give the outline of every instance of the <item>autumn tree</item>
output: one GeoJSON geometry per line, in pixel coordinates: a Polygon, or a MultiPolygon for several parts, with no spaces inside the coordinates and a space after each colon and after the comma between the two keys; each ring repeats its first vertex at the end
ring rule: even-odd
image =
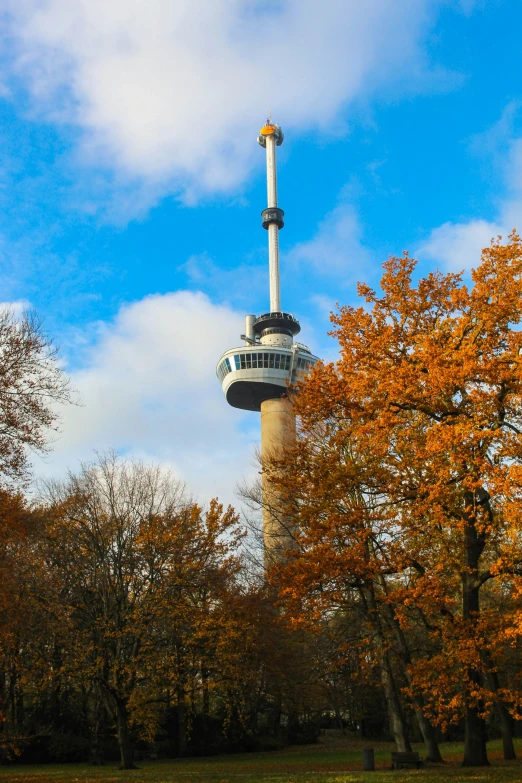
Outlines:
{"type": "Polygon", "coordinates": [[[21,636],[26,636],[30,612],[29,603],[34,609],[34,602],[28,592],[27,578],[30,560],[27,556],[37,519],[18,490],[29,477],[29,452],[45,453],[49,446],[51,433],[57,429],[58,413],[57,404],[71,402],[68,382],[59,365],[57,350],[43,330],[41,323],[34,314],[26,313],[18,317],[10,307],[1,307],[0,312],[0,657],[2,662],[0,668],[0,719],[6,747],[9,742],[7,736],[15,730],[20,718],[20,668],[21,636]]]}
{"type": "MultiPolygon", "coordinates": [[[[226,510],[214,499],[205,512],[196,504],[190,503],[183,514],[163,518],[170,540],[169,553],[162,585],[164,605],[157,609],[148,642],[158,653],[148,656],[146,664],[155,692],[153,698],[144,688],[136,692],[134,710],[144,714],[148,706],[156,715],[151,724],[152,729],[159,724],[159,710],[175,706],[177,721],[177,755],[187,755],[191,723],[198,712],[206,723],[210,716],[212,695],[223,681],[224,656],[233,642],[234,623],[230,605],[240,590],[238,576],[241,570],[239,547],[243,534],[236,514],[230,507],[226,510]]],[[[158,530],[152,530],[149,545],[155,548],[162,545],[158,530]]]]}
{"type": "MultiPolygon", "coordinates": [[[[308,634],[317,635],[313,646],[317,649],[328,638],[337,638],[338,650],[330,644],[331,660],[323,663],[323,688],[345,662],[358,660],[359,682],[371,687],[378,687],[375,677],[378,672],[387,710],[390,730],[398,750],[408,752],[411,748],[401,689],[409,680],[408,664],[411,656],[407,643],[389,599],[389,582],[395,547],[394,536],[390,535],[387,515],[378,504],[370,500],[374,486],[366,484],[373,473],[362,470],[363,460],[368,469],[372,457],[366,451],[365,442],[358,451],[354,443],[336,453],[337,461],[327,466],[325,461],[336,424],[331,420],[327,427],[315,420],[299,440],[297,451],[288,451],[288,458],[282,463],[277,459],[263,460],[262,467],[277,485],[274,492],[281,500],[278,512],[292,522],[293,536],[300,547],[298,558],[289,550],[281,568],[270,568],[268,576],[291,621],[308,634]]],[[[416,702],[414,709],[427,750],[427,759],[434,761],[441,760],[434,729],[416,702]]],[[[264,507],[265,501],[260,483],[241,486],[241,494],[252,512],[264,507]]],[[[250,524],[253,541],[262,546],[257,521],[259,514],[252,514],[250,524]]]]}
{"type": "Polygon", "coordinates": [[[86,683],[93,683],[117,726],[122,768],[133,768],[131,729],[133,723],[149,729],[159,715],[151,706],[164,701],[166,691],[183,691],[185,668],[179,656],[195,638],[187,639],[189,628],[193,638],[202,609],[195,598],[223,566],[234,543],[237,518],[213,501],[207,512],[185,498],[182,485],[157,467],[122,461],[110,454],[89,465],[63,483],[50,486],[47,502],[48,520],[41,553],[56,578],[45,597],[48,612],[65,613],[61,643],[64,647],[63,670],[86,683]]]}
{"type": "MultiPolygon", "coordinates": [[[[429,649],[402,652],[408,680],[398,697],[408,694],[427,716],[443,725],[463,718],[465,730],[464,765],[487,765],[485,719],[494,707],[500,717],[506,756],[513,755],[508,713],[520,718],[521,693],[515,676],[508,681],[502,671],[502,661],[522,632],[520,602],[522,586],[522,381],[520,359],[522,348],[522,244],[515,232],[504,246],[499,239],[483,252],[481,263],[472,273],[472,287],[465,285],[461,274],[432,273],[414,284],[415,261],[406,255],[385,262],[380,295],[366,285],[358,285],[366,307],[342,307],[332,320],[341,352],[339,362],[317,366],[308,382],[302,385],[293,403],[303,425],[300,441],[279,481],[300,527],[301,553],[289,558],[287,592],[294,600],[303,600],[327,586],[331,591],[373,587],[366,598],[369,615],[395,632],[397,648],[415,637],[411,624],[421,623],[430,641],[429,649]],[[378,606],[373,604],[377,587],[378,606]]],[[[393,650],[385,634],[381,649],[389,654],[393,650]]]]}
{"type": "MultiPolygon", "coordinates": [[[[336,466],[329,465],[329,472],[325,476],[323,460],[328,449],[305,453],[311,444],[310,439],[299,444],[298,455],[294,453],[293,488],[287,500],[287,508],[299,525],[297,535],[299,554],[290,553],[286,564],[272,569],[271,578],[277,589],[283,609],[296,624],[321,638],[336,635],[338,645],[337,653],[332,655],[332,663],[357,661],[359,681],[376,686],[375,676],[378,672],[386,704],[390,731],[399,751],[411,751],[407,715],[401,689],[408,684],[408,665],[411,655],[409,645],[398,620],[391,590],[391,578],[399,569],[395,562],[396,537],[388,535],[387,516],[375,507],[372,513],[362,494],[371,490],[361,480],[361,465],[355,464],[353,450],[339,458],[336,466]]],[[[411,706],[416,715],[430,761],[441,760],[434,729],[424,715],[417,699],[411,706]]],[[[318,445],[317,433],[313,445],[318,445]]]]}
{"type": "Polygon", "coordinates": [[[21,712],[21,695],[20,679],[23,671],[22,654],[23,641],[27,638],[27,623],[29,611],[27,588],[27,571],[30,566],[26,556],[35,526],[35,520],[22,494],[1,489],[0,494],[0,692],[0,758],[17,749],[17,740],[20,736],[21,712]]]}
{"type": "Polygon", "coordinates": [[[4,307],[0,312],[0,483],[27,478],[29,468],[28,451],[45,453],[49,447],[50,435],[57,429],[58,415],[57,404],[72,402],[68,382],[59,364],[57,349],[43,330],[41,322],[35,314],[25,313],[19,318],[12,309],[4,307]]]}

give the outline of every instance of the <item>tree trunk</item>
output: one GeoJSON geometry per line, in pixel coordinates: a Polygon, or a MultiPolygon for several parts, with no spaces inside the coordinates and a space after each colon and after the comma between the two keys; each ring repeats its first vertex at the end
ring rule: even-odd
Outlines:
{"type": "Polygon", "coordinates": [[[485,720],[480,716],[477,708],[468,705],[466,710],[464,722],[465,724],[465,737],[464,758],[461,766],[489,766],[487,754],[485,720]]]}
{"type": "Polygon", "coordinates": [[[402,712],[400,701],[396,689],[388,653],[385,650],[381,655],[381,678],[386,701],[391,730],[398,752],[411,752],[411,747],[406,728],[402,712]]]}
{"type": "Polygon", "coordinates": [[[9,673],[9,711],[11,723],[16,725],[17,721],[17,711],[16,688],[16,674],[13,667],[9,673]]]}
{"type": "Polygon", "coordinates": [[[208,680],[208,670],[203,663],[201,666],[202,692],[202,704],[203,714],[207,719],[210,714],[210,698],[208,680]]]}
{"type": "MultiPolygon", "coordinates": [[[[464,542],[466,562],[466,569],[462,575],[462,598],[463,618],[472,629],[479,619],[480,609],[479,595],[480,585],[478,574],[479,561],[485,546],[485,539],[477,532],[475,511],[476,499],[474,493],[467,491],[464,495],[464,542]]],[[[482,705],[465,694],[465,741],[463,766],[489,766],[486,743],[487,737],[485,719],[481,717],[482,705]]],[[[467,672],[467,678],[473,690],[480,690],[483,683],[482,673],[474,668],[469,668],[467,672]]]]}
{"type": "MultiPolygon", "coordinates": [[[[505,706],[502,702],[497,700],[495,703],[495,711],[501,734],[503,745],[504,760],[514,760],[517,758],[514,746],[511,722],[509,713],[505,706]]],[[[493,693],[497,695],[500,689],[500,684],[499,677],[488,651],[483,651],[482,655],[486,670],[486,677],[488,685],[493,693]]]]}
{"type": "Polygon", "coordinates": [[[90,763],[95,766],[102,766],[104,763],[102,735],[102,730],[104,723],[105,712],[102,700],[98,693],[95,695],[95,702],[93,724],[93,729],[91,742],[90,763]]]}
{"type": "MultiPolygon", "coordinates": [[[[413,703],[416,718],[422,735],[426,750],[426,760],[432,762],[441,762],[443,761],[438,744],[435,729],[431,723],[422,711],[423,703],[422,697],[418,696],[413,703]]],[[[399,648],[400,658],[403,664],[404,675],[409,685],[412,686],[412,678],[409,669],[411,662],[411,654],[403,631],[395,615],[393,607],[388,603],[384,606],[387,618],[391,625],[399,648]]],[[[386,594],[386,584],[382,577],[382,583],[381,585],[386,594]]]]}
{"type": "Polygon", "coordinates": [[[178,756],[183,757],[187,755],[187,712],[186,705],[182,697],[178,699],[177,711],[178,723],[178,756]]]}
{"type": "Polygon", "coordinates": [[[136,769],[133,758],[133,750],[128,723],[127,705],[119,698],[116,702],[116,712],[118,739],[121,759],[120,769],[124,770],[131,769],[136,769]]]}
{"type": "Polygon", "coordinates": [[[335,705],[334,709],[335,715],[335,719],[340,730],[343,736],[347,735],[346,734],[346,731],[343,720],[340,713],[338,705],[335,705]]]}
{"type": "Polygon", "coordinates": [[[386,642],[381,623],[381,619],[374,592],[375,585],[370,582],[362,592],[362,596],[367,608],[367,618],[374,626],[374,637],[376,641],[380,661],[381,677],[387,708],[390,727],[398,752],[411,752],[411,747],[399,697],[396,687],[386,642]]]}
{"type": "MultiPolygon", "coordinates": [[[[495,701],[495,712],[498,722],[501,734],[503,745],[503,754],[505,760],[514,760],[517,758],[514,746],[510,716],[506,706],[500,701],[495,701]]],[[[488,666],[489,670],[487,675],[490,686],[493,692],[497,694],[500,688],[499,678],[497,672],[490,669],[491,663],[488,659],[488,666]]]]}
{"type": "Polygon", "coordinates": [[[495,704],[495,711],[501,733],[503,745],[503,754],[505,760],[514,760],[517,758],[514,746],[511,727],[510,718],[508,711],[503,703],[497,701],[495,704]]]}
{"type": "Polygon", "coordinates": [[[434,727],[427,717],[423,713],[421,707],[416,707],[415,712],[416,718],[424,741],[426,752],[426,761],[433,762],[443,762],[444,760],[441,755],[437,739],[436,731],[434,727]]]}

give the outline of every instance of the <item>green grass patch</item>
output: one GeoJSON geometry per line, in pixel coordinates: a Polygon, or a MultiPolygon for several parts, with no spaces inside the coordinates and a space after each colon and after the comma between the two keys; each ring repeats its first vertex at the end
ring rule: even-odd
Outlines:
{"type": "MultiPolygon", "coordinates": [[[[364,742],[331,737],[314,746],[292,748],[269,753],[241,754],[200,759],[187,759],[139,762],[139,769],[131,771],[118,771],[114,765],[96,768],[83,764],[44,765],[40,766],[16,765],[0,768],[0,783],[127,783],[221,783],[312,783],[446,783],[509,783],[522,780],[522,762],[503,762],[500,740],[488,743],[488,752],[491,764],[489,768],[460,768],[463,746],[456,743],[441,745],[441,751],[447,763],[440,765],[428,765],[419,770],[391,771],[390,753],[394,749],[392,744],[364,742]],[[362,746],[371,744],[375,748],[376,772],[362,773],[362,746]]],[[[522,756],[522,740],[516,742],[518,755],[522,756]]],[[[415,748],[423,757],[423,745],[415,748]]]]}

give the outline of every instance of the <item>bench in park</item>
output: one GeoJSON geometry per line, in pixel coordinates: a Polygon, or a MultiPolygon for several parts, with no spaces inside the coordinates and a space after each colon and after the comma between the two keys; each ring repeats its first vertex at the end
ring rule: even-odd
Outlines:
{"type": "Polygon", "coordinates": [[[415,766],[418,770],[422,763],[419,754],[416,752],[392,752],[391,756],[392,760],[392,769],[401,769],[410,766],[415,766]]]}

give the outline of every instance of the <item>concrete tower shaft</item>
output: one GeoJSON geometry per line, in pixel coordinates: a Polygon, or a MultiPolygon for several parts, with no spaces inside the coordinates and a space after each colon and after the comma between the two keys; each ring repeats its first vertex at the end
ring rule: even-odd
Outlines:
{"type": "Polygon", "coordinates": [[[283,559],[286,552],[295,547],[294,528],[291,520],[285,512],[284,504],[273,478],[277,478],[277,461],[294,448],[296,441],[296,420],[290,401],[287,397],[265,400],[261,405],[261,452],[262,474],[262,512],[263,538],[265,565],[269,565],[283,559]]]}

